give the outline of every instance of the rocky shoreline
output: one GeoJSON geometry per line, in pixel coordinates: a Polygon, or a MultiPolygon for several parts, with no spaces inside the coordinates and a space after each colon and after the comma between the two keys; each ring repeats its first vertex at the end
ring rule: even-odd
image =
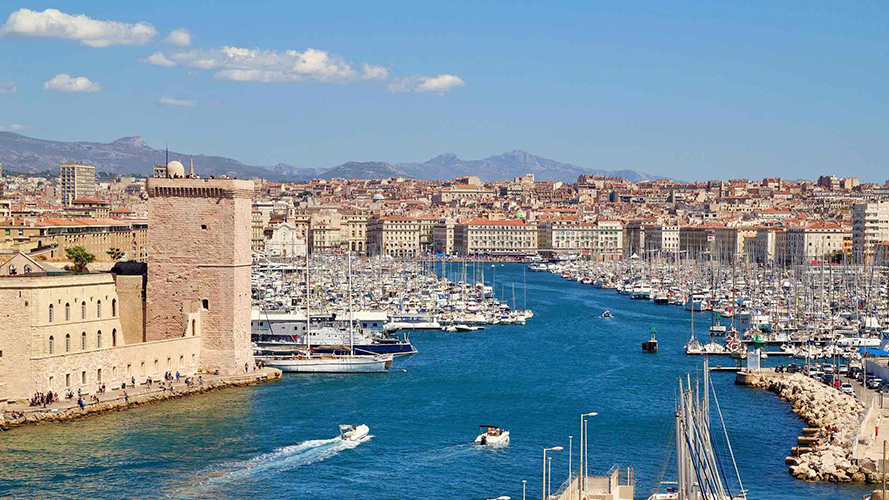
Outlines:
{"type": "Polygon", "coordinates": [[[878,466],[873,460],[855,460],[851,454],[865,408],[855,397],[843,393],[802,374],[775,373],[772,369],[759,372],[739,373],[737,383],[771,391],[792,404],[792,409],[808,426],[798,440],[798,446],[792,448],[792,455],[785,459],[790,474],[795,478],[808,481],[822,481],[840,483],[878,483],[881,479],[878,466]]]}
{"type": "Polygon", "coordinates": [[[280,380],[282,375],[281,371],[274,369],[266,369],[258,373],[223,378],[206,382],[202,385],[196,385],[189,387],[178,388],[174,391],[158,392],[130,395],[128,400],[122,397],[106,401],[88,404],[82,410],[77,406],[61,409],[42,409],[35,411],[27,411],[21,418],[11,419],[11,411],[0,412],[0,430],[8,430],[27,425],[61,422],[67,422],[88,417],[126,410],[139,406],[151,404],[213,392],[228,388],[258,385],[268,382],[280,380]]]}

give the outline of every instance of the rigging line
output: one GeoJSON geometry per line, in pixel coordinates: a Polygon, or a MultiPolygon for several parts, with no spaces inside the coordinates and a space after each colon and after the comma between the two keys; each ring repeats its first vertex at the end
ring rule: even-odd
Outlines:
{"type": "Polygon", "coordinates": [[[730,442],[730,441],[724,421],[723,417],[716,393],[715,388],[711,386],[713,394],[721,424],[722,425],[726,442],[732,461],[739,484],[740,491],[743,493],[744,489],[730,442]]]}

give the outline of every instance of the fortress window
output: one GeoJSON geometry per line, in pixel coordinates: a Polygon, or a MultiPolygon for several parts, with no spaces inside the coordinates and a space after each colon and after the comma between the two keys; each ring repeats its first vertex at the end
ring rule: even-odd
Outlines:
{"type": "Polygon", "coordinates": [[[201,229],[205,230],[207,229],[207,225],[206,224],[202,224],[201,227],[201,229]]]}
{"type": "Polygon", "coordinates": [[[98,300],[97,303],[97,318],[101,318],[102,316],[102,307],[101,300],[98,300]]]}
{"type": "Polygon", "coordinates": [[[112,317],[116,317],[117,312],[116,309],[116,299],[112,299],[112,317]]]}
{"type": "Polygon", "coordinates": [[[54,338],[55,337],[51,336],[49,338],[49,353],[50,355],[54,354],[54,338]]]}
{"type": "Polygon", "coordinates": [[[69,321],[70,319],[70,304],[68,303],[66,303],[65,308],[65,321],[69,321]]]}
{"type": "Polygon", "coordinates": [[[203,309],[209,309],[209,300],[207,299],[202,299],[202,305],[203,309]]]}
{"type": "Polygon", "coordinates": [[[116,329],[113,329],[112,332],[112,347],[116,347],[117,343],[116,333],[116,329]]]}
{"type": "Polygon", "coordinates": [[[81,343],[81,350],[85,350],[86,348],[86,332],[82,332],[81,343]]]}
{"type": "Polygon", "coordinates": [[[101,348],[102,346],[102,333],[100,329],[97,333],[97,342],[96,346],[97,348],[101,348]]]}
{"type": "Polygon", "coordinates": [[[48,322],[51,323],[54,321],[54,307],[51,303],[49,306],[48,317],[48,322]]]}
{"type": "Polygon", "coordinates": [[[85,300],[82,304],[81,308],[82,310],[82,319],[85,320],[86,318],[86,305],[85,300]]]}
{"type": "Polygon", "coordinates": [[[65,343],[65,352],[70,352],[70,334],[66,334],[65,343]]]}

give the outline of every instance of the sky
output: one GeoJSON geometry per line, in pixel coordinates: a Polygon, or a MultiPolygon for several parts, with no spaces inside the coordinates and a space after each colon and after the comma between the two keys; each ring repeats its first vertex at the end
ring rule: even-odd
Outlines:
{"type": "Polygon", "coordinates": [[[473,160],[519,148],[547,158],[596,169],[630,169],[683,180],[778,177],[793,179],[833,174],[881,183],[889,179],[889,3],[856,1],[711,2],[683,0],[647,2],[522,2],[460,1],[298,2],[294,1],[208,2],[33,1],[17,5],[11,0],[0,4],[0,128],[45,140],[109,142],[124,136],[140,136],[154,148],[233,157],[251,165],[289,164],[310,167],[331,167],[347,161],[424,161],[446,151],[473,160]]]}

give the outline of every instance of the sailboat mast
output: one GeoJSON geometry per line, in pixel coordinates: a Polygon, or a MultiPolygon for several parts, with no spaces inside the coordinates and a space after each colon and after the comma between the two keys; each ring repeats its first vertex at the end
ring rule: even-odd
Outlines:
{"type": "Polygon", "coordinates": [[[348,253],[348,290],[349,310],[348,308],[349,316],[349,328],[350,350],[350,357],[354,357],[354,343],[353,320],[352,290],[352,266],[351,251],[349,248],[348,253]]]}
{"type": "Polygon", "coordinates": [[[307,356],[311,357],[310,323],[310,269],[309,246],[307,240],[306,251],[306,334],[307,356]]]}

